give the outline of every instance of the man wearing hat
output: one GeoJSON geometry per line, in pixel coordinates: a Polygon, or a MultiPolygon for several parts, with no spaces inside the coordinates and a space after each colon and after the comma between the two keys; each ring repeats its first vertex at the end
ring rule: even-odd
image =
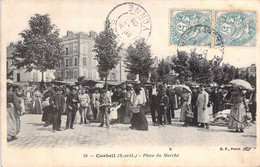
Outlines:
{"type": "Polygon", "coordinates": [[[160,125],[166,125],[168,124],[167,113],[168,109],[169,111],[169,98],[166,94],[166,90],[167,89],[163,88],[162,88],[160,93],[159,91],[159,102],[158,117],[158,124],[160,125]],[[164,124],[163,124],[162,119],[162,115],[164,115],[164,124]]]}
{"type": "Polygon", "coordinates": [[[71,129],[75,129],[73,127],[73,125],[75,118],[77,110],[77,106],[79,102],[77,95],[76,88],[74,87],[70,87],[70,94],[67,95],[66,106],[67,104],[67,117],[66,128],[67,130],[70,126],[71,129]]]}
{"type": "Polygon", "coordinates": [[[50,104],[53,105],[53,132],[57,131],[61,131],[60,126],[61,128],[61,118],[62,110],[64,109],[65,103],[65,98],[63,94],[62,95],[63,90],[60,86],[58,89],[57,87],[57,94],[56,94],[50,98],[50,104]]]}
{"type": "Polygon", "coordinates": [[[105,123],[108,129],[109,127],[109,118],[108,114],[109,115],[108,111],[109,111],[110,102],[109,98],[106,93],[106,89],[104,88],[101,89],[100,100],[100,107],[101,119],[101,123],[99,127],[103,127],[104,123],[104,119],[105,119],[105,123]]]}

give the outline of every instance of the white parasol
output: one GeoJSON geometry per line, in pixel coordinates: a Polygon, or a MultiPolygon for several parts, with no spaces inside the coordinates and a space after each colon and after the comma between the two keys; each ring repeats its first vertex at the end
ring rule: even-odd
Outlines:
{"type": "Polygon", "coordinates": [[[236,80],[232,80],[230,83],[230,84],[235,85],[242,88],[243,89],[252,90],[252,85],[251,87],[250,83],[247,82],[247,81],[239,79],[234,79],[236,80]]]}
{"type": "Polygon", "coordinates": [[[189,91],[191,93],[193,92],[191,90],[188,86],[184,85],[176,85],[174,89],[175,91],[176,89],[177,93],[182,93],[183,91],[183,89],[185,89],[189,91]]]}
{"type": "Polygon", "coordinates": [[[98,83],[94,86],[97,88],[103,88],[105,86],[101,83],[98,83]]]}

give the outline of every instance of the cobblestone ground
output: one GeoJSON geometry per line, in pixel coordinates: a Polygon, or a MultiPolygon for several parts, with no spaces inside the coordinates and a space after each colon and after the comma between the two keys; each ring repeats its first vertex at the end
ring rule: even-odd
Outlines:
{"type": "MultiPolygon", "coordinates": [[[[118,124],[112,125],[110,129],[106,129],[105,127],[98,127],[100,123],[94,123],[83,125],[76,124],[73,129],[65,130],[58,132],[52,132],[52,126],[47,127],[43,127],[43,123],[41,120],[42,115],[25,115],[21,117],[21,130],[17,137],[18,139],[7,144],[11,147],[47,147],[56,147],[79,146],[111,146],[109,147],[118,146],[122,146],[131,144],[134,145],[141,145],[148,144],[164,146],[189,146],[189,145],[201,147],[213,146],[220,147],[226,146],[247,147],[256,147],[256,125],[253,125],[247,128],[244,133],[237,133],[233,132],[226,127],[212,126],[208,129],[196,127],[182,127],[183,123],[179,121],[178,117],[179,115],[179,111],[176,112],[176,117],[173,121],[172,125],[168,125],[164,127],[154,126],[153,127],[150,115],[146,115],[149,125],[149,131],[138,131],[129,129],[130,124],[118,124]]],[[[65,128],[66,116],[62,115],[62,128],[65,128]]]]}

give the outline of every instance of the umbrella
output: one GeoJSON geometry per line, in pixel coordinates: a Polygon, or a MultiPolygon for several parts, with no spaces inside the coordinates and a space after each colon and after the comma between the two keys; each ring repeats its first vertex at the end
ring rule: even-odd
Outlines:
{"type": "Polygon", "coordinates": [[[63,81],[56,81],[54,80],[49,83],[51,83],[58,86],[59,86],[67,84],[63,81]]]}
{"type": "Polygon", "coordinates": [[[97,83],[101,83],[100,82],[92,80],[84,80],[76,82],[75,81],[76,85],[88,86],[92,86],[91,87],[96,85],[97,83]]]}
{"type": "Polygon", "coordinates": [[[190,81],[185,84],[191,87],[199,87],[199,84],[195,82],[191,81],[190,81]]]}
{"type": "Polygon", "coordinates": [[[188,86],[184,85],[176,85],[174,89],[177,94],[183,93],[183,89],[184,89],[188,90],[191,94],[192,92],[191,90],[188,86]]]}
{"type": "Polygon", "coordinates": [[[232,80],[230,83],[230,84],[235,85],[242,88],[243,89],[253,90],[252,89],[252,85],[251,87],[250,83],[247,82],[247,81],[239,79],[234,79],[236,80],[232,80]]]}
{"type": "Polygon", "coordinates": [[[98,83],[94,86],[97,88],[103,88],[105,86],[103,84],[99,83],[98,83]]]}

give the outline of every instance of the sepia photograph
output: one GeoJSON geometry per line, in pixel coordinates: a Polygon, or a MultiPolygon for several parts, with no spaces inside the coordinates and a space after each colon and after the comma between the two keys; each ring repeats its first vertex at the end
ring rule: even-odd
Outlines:
{"type": "Polygon", "coordinates": [[[169,0],[162,1],[150,0],[146,1],[138,0],[131,1],[111,0],[44,0],[1,0],[1,7],[1,166],[149,166],[260,166],[259,149],[257,102],[259,54],[259,15],[260,3],[256,0],[251,1],[233,0],[224,1],[218,0],[211,1],[169,0]]]}

